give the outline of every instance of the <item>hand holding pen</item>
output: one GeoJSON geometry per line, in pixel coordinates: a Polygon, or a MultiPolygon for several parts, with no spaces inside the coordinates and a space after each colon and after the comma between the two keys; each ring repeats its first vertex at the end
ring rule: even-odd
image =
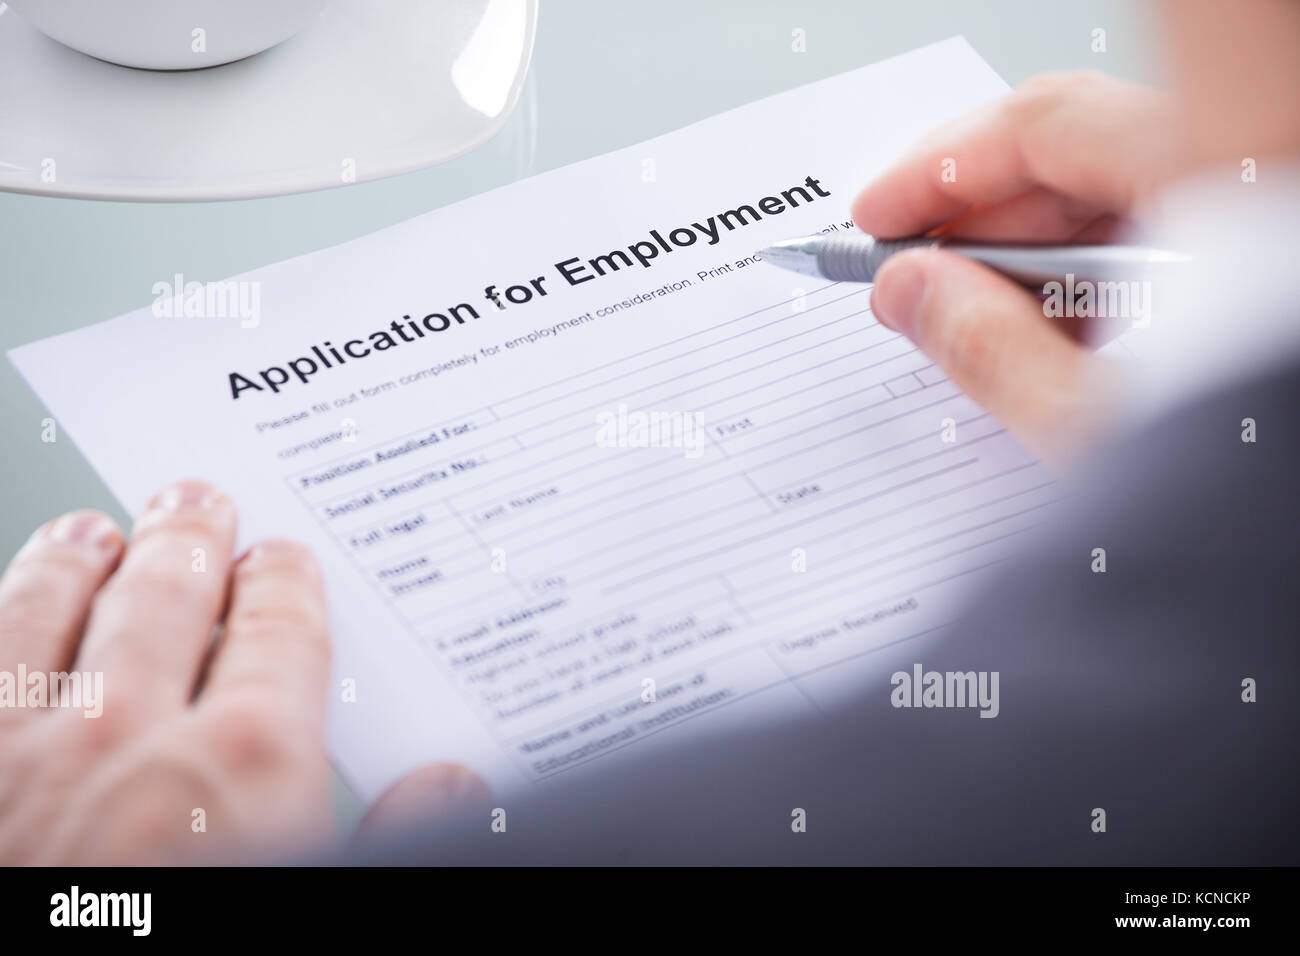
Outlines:
{"type": "MultiPolygon", "coordinates": [[[[1003,260],[981,265],[967,244],[957,253],[928,238],[905,250],[883,245],[874,260],[842,242],[818,263],[786,246],[785,265],[803,260],[804,270],[875,283],[870,300],[876,319],[913,340],[959,387],[1006,425],[1043,459],[1059,467],[1088,449],[1113,412],[1112,368],[1058,326],[1046,320],[1041,296],[1026,288],[1074,263],[1086,262],[1090,252],[1060,249],[1061,244],[1106,243],[1146,192],[1175,169],[1174,137],[1160,132],[1170,121],[1158,93],[1098,75],[1065,74],[1033,80],[981,114],[933,132],[911,156],[877,178],[860,193],[852,207],[854,222],[868,235],[890,241],[941,232],[944,243],[1053,244],[1052,248],[995,250],[1003,260]]],[[[1093,265],[1095,276],[1139,277],[1175,264],[1180,256],[1140,248],[1110,246],[1093,265]]]]}

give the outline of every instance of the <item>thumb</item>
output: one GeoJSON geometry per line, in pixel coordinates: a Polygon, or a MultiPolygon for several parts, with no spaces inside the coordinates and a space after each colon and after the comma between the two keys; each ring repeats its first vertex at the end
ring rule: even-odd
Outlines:
{"type": "Polygon", "coordinates": [[[449,762],[424,766],[402,777],[379,797],[367,811],[352,838],[352,844],[368,843],[398,834],[437,817],[448,816],[476,803],[489,801],[490,792],[483,780],[464,766],[449,762]]]}
{"type": "Polygon", "coordinates": [[[915,249],[888,258],[877,273],[871,297],[872,312],[881,323],[909,337],[964,392],[1014,433],[1029,449],[1055,468],[1067,463],[1091,445],[1107,418],[1105,397],[1114,391],[1107,386],[1109,364],[1073,341],[1045,317],[1041,301],[1021,287],[969,259],[941,249],[915,249]]]}

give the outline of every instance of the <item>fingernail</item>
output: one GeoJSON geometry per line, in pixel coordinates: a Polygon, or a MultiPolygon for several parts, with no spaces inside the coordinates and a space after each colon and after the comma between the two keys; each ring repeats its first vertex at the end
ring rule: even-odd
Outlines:
{"type": "Polygon", "coordinates": [[[172,511],[193,508],[209,509],[228,504],[228,499],[219,491],[203,482],[186,480],[173,484],[160,491],[150,503],[147,510],[152,511],[172,511]]]}
{"type": "Polygon", "coordinates": [[[877,274],[871,297],[871,305],[873,313],[879,321],[887,327],[913,338],[917,323],[921,301],[925,290],[925,273],[921,266],[904,258],[888,260],[877,274]]]}
{"type": "Polygon", "coordinates": [[[108,550],[121,545],[121,536],[114,522],[105,515],[93,513],[74,513],[62,516],[54,522],[49,531],[50,540],[64,543],[89,544],[108,550]]]}

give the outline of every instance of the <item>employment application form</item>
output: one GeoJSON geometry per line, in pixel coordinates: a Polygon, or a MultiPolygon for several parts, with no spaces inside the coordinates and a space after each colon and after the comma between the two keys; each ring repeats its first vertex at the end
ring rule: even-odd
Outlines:
{"type": "Polygon", "coordinates": [[[10,357],[127,509],[138,510],[165,481],[198,476],[222,486],[240,509],[242,542],[289,535],[312,545],[324,565],[335,647],[330,735],[339,770],[367,798],[412,767],[434,760],[464,761],[502,790],[545,785],[548,779],[740,721],[778,720],[862,690],[871,651],[951,625],[966,591],[979,586],[1059,495],[1049,474],[905,339],[874,321],[867,287],[809,279],[763,264],[754,251],[787,236],[854,229],[847,210],[854,192],[927,128],[1003,93],[1006,85],[958,38],[736,109],[665,136],[508,186],[337,246],[207,285],[162,276],[150,305],[116,319],[16,349],[10,357]]]}

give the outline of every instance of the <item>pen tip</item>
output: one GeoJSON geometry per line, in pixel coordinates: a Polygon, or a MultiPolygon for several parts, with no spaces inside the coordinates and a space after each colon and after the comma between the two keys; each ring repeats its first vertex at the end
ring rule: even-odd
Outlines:
{"type": "Polygon", "coordinates": [[[821,274],[816,255],[816,236],[805,236],[779,241],[760,250],[758,255],[761,260],[778,267],[803,274],[816,276],[821,274]]]}

